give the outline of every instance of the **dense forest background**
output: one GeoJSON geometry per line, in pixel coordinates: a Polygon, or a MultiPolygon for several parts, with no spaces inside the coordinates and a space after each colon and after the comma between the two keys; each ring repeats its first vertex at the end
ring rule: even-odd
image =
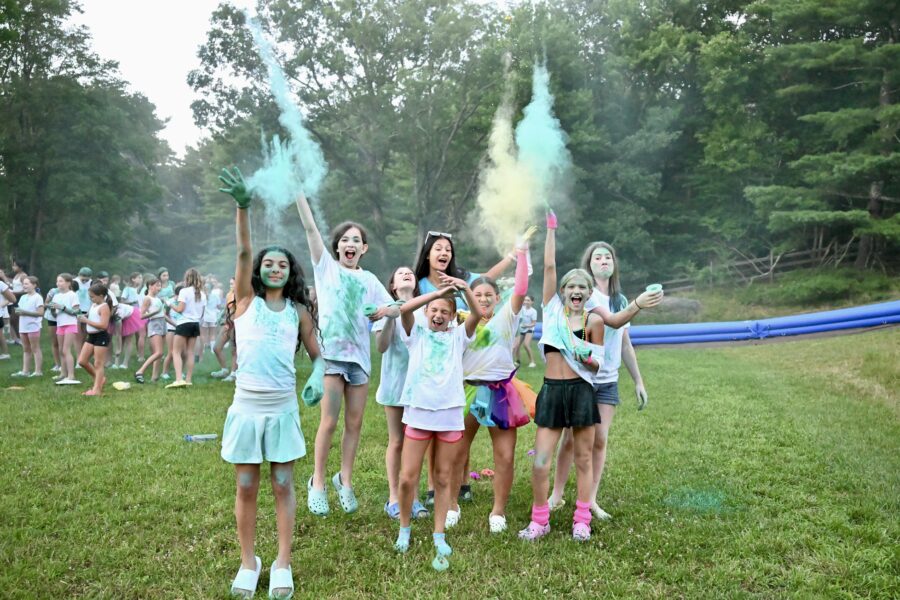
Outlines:
{"type": "MultiPolygon", "coordinates": [[[[257,11],[330,168],[320,202],[329,225],[351,217],[370,228],[370,252],[363,265],[382,276],[399,264],[410,264],[428,229],[453,232],[460,264],[479,271],[497,262],[497,251],[475,233],[475,199],[491,121],[503,91],[504,55],[511,55],[518,111],[530,100],[532,64],[546,55],[556,112],[567,134],[575,168],[566,206],[561,206],[560,264],[573,264],[588,241],[603,239],[615,244],[629,285],[684,276],[707,277],[720,263],[793,250],[816,250],[824,261],[896,273],[900,246],[900,106],[900,2],[887,0],[619,0],[513,3],[502,9],[490,3],[458,0],[259,1],[257,11]]],[[[192,106],[196,121],[207,128],[210,137],[178,159],[159,137],[162,125],[146,97],[128,92],[114,64],[93,53],[88,32],[67,23],[79,3],[73,0],[0,0],[0,256],[5,265],[19,256],[42,278],[86,265],[124,273],[167,265],[176,277],[189,265],[227,277],[234,265],[233,201],[217,191],[219,168],[236,164],[247,174],[262,164],[261,139],[281,132],[265,73],[241,12],[224,3],[212,15],[200,67],[188,80],[199,96],[192,106]]],[[[255,244],[278,240],[306,258],[306,243],[293,208],[273,225],[254,212],[255,244]]]]}

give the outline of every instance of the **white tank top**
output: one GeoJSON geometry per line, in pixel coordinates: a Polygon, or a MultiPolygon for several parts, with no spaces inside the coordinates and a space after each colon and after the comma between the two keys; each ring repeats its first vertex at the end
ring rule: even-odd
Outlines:
{"type": "MultiPolygon", "coordinates": [[[[87,316],[89,321],[95,322],[99,322],[100,318],[100,304],[96,304],[92,303],[88,312],[87,316]]],[[[89,333],[96,333],[104,330],[102,330],[97,328],[89,324],[86,324],[86,331],[89,333]]]]}
{"type": "Polygon", "coordinates": [[[236,378],[236,387],[248,391],[281,391],[296,390],[296,374],[294,359],[299,327],[299,314],[291,301],[287,301],[283,310],[279,312],[273,312],[267,306],[264,299],[258,296],[253,299],[245,313],[234,321],[238,368],[236,378]]]}

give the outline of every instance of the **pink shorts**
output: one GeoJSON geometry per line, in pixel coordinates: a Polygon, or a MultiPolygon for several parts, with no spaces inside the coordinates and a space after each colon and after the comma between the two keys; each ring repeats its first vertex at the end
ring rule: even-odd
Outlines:
{"type": "Polygon", "coordinates": [[[60,336],[68,334],[78,334],[78,324],[71,324],[73,325],[57,326],[56,331],[56,335],[60,336]]]}
{"type": "Polygon", "coordinates": [[[463,431],[431,431],[423,430],[408,426],[405,426],[405,436],[411,439],[419,441],[429,440],[433,438],[446,443],[455,443],[462,439],[463,435],[463,431]]]}

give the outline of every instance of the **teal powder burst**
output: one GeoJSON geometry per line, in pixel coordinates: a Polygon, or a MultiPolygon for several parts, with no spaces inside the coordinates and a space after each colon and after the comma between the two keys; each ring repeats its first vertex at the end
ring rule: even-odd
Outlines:
{"type": "Polygon", "coordinates": [[[518,150],[518,158],[533,174],[539,183],[542,199],[548,208],[564,195],[568,188],[572,165],[571,155],[566,146],[568,137],[553,112],[554,98],[550,92],[549,83],[549,76],[545,61],[535,64],[533,71],[532,96],[531,102],[524,109],[524,117],[516,127],[515,137],[518,150]]]}
{"type": "Polygon", "coordinates": [[[248,23],[260,55],[267,67],[270,89],[280,111],[279,122],[289,134],[288,139],[282,141],[277,134],[268,144],[263,138],[263,151],[264,165],[250,177],[248,183],[250,190],[265,201],[268,215],[275,216],[293,203],[301,191],[308,198],[320,228],[326,228],[319,201],[319,193],[328,169],[321,148],[304,125],[303,115],[292,99],[284,73],[279,64],[269,43],[265,38],[258,22],[248,17],[248,23]]]}

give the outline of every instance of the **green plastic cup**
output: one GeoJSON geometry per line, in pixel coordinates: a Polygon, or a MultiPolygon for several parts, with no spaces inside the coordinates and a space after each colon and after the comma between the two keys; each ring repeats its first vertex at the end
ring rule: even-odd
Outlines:
{"type": "Polygon", "coordinates": [[[583,346],[580,346],[575,348],[574,352],[577,358],[582,361],[586,360],[591,354],[591,349],[583,346]]]}
{"type": "Polygon", "coordinates": [[[365,316],[369,317],[376,313],[378,309],[378,305],[369,303],[364,305],[363,305],[362,309],[365,316]]]}
{"type": "Polygon", "coordinates": [[[652,284],[647,286],[646,289],[647,292],[654,293],[662,291],[663,287],[661,284],[655,283],[657,284],[652,284]]]}

